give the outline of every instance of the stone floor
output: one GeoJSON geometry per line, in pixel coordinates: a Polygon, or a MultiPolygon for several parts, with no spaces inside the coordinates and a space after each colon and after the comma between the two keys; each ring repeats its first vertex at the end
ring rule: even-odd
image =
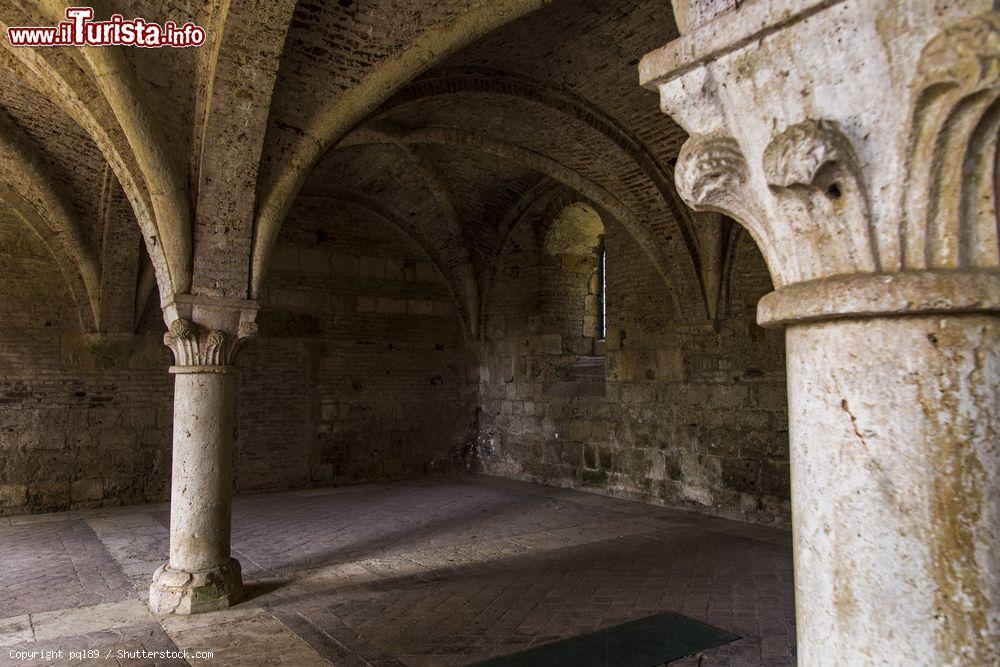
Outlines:
{"type": "Polygon", "coordinates": [[[795,644],[790,536],[784,532],[582,493],[480,476],[464,477],[241,497],[234,502],[233,549],[243,566],[250,599],[230,610],[190,617],[155,617],[144,604],[149,579],[168,552],[167,505],[134,506],[0,519],[0,664],[247,665],[462,665],[663,611],[679,612],[742,636],[741,640],[670,664],[677,665],[794,665],[795,644]],[[187,653],[187,659],[174,657],[131,658],[137,651],[187,653]]]}

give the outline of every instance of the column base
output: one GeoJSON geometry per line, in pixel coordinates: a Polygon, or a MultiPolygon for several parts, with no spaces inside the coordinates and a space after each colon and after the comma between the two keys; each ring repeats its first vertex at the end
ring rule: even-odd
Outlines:
{"type": "Polygon", "coordinates": [[[240,601],[243,596],[243,588],[240,563],[232,557],[225,565],[204,571],[188,572],[173,569],[167,564],[158,568],[154,575],[150,590],[149,604],[152,611],[159,614],[187,615],[225,609],[240,601]]]}

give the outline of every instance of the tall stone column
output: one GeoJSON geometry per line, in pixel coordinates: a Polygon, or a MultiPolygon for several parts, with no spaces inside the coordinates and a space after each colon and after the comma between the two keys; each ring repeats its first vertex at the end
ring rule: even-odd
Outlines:
{"type": "Polygon", "coordinates": [[[646,57],[639,68],[642,82],[660,93],[661,107],[691,134],[679,156],[675,176],[679,192],[694,209],[724,212],[748,228],[765,256],[777,289],[757,306],[762,326],[786,326],[797,626],[800,665],[993,665],[1000,654],[1000,261],[997,196],[1000,111],[1000,19],[990,0],[760,0],[697,24],[685,36],[646,57]]]}
{"type": "Polygon", "coordinates": [[[169,369],[175,378],[169,562],[156,571],[150,589],[150,607],[157,613],[191,614],[225,608],[238,601],[243,592],[240,563],[230,555],[233,428],[235,401],[235,356],[243,344],[255,335],[254,308],[246,303],[184,297],[164,309],[171,320],[163,341],[173,351],[176,364],[169,369]]]}

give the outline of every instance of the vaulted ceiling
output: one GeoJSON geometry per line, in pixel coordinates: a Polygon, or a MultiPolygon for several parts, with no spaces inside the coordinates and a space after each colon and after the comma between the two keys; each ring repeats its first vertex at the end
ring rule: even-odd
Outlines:
{"type": "MultiPolygon", "coordinates": [[[[95,7],[99,19],[116,12],[154,22],[192,21],[206,28],[207,44],[195,49],[29,49],[6,46],[0,52],[0,143],[5,151],[0,190],[6,220],[19,220],[40,237],[77,308],[83,330],[123,332],[134,327],[156,285],[163,304],[179,292],[239,299],[255,297],[266,279],[267,262],[285,216],[297,198],[320,198],[366,208],[398,225],[418,243],[446,276],[474,336],[479,302],[504,242],[525,212],[556,197],[586,201],[629,231],[674,292],[680,314],[694,320],[708,313],[704,280],[704,233],[674,192],[672,166],[684,137],[682,130],[658,110],[657,97],[637,86],[638,58],[677,35],[668,4],[654,0],[427,0],[396,4],[377,0],[142,1],[106,0],[95,7]]],[[[62,17],[63,3],[0,0],[0,25],[52,25],[62,17]]]]}

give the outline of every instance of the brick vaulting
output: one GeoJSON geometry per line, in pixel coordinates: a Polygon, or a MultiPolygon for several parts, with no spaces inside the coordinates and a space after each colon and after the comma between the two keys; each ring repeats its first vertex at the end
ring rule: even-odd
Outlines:
{"type": "Polygon", "coordinates": [[[113,651],[91,664],[201,664],[192,652],[214,651],[207,664],[461,665],[483,661],[669,610],[741,637],[677,661],[692,665],[994,664],[997,648],[998,330],[997,149],[1000,18],[987,0],[120,0],[94,0],[94,16],[198,27],[205,41],[192,47],[18,46],[13,30],[67,20],[62,0],[0,0],[0,665],[59,662],[31,651],[113,651]],[[117,649],[161,652],[161,657],[114,657],[117,649]]]}

